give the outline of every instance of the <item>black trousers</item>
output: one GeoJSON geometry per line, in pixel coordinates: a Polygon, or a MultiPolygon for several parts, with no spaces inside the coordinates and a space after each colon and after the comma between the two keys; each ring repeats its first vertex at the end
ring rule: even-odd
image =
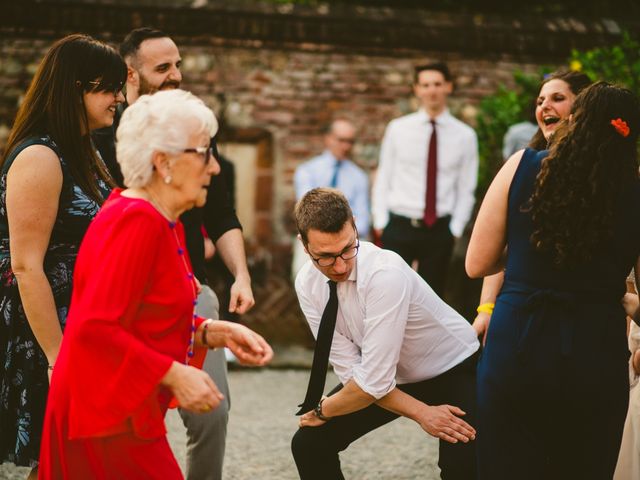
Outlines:
{"type": "Polygon", "coordinates": [[[449,228],[451,216],[440,217],[433,226],[428,227],[420,220],[414,220],[390,213],[390,219],[382,234],[381,240],[383,248],[391,250],[397,253],[410,265],[416,260],[418,264],[418,274],[428,283],[438,296],[442,297],[445,289],[446,277],[454,245],[453,236],[449,228]]]}
{"type": "MultiPolygon", "coordinates": [[[[339,452],[344,450],[354,441],[371,431],[398,418],[396,414],[373,404],[361,410],[347,415],[333,418],[321,426],[300,428],[292,439],[292,451],[301,480],[344,480],[340,467],[339,452]]],[[[417,383],[400,385],[398,388],[424,403],[431,405],[451,404],[467,412],[463,419],[475,428],[476,390],[476,373],[477,353],[448,371],[434,378],[417,383]]],[[[445,480],[476,480],[476,462],[475,441],[453,444],[440,440],[439,464],[441,471],[441,478],[445,480]]],[[[339,385],[329,395],[338,391],[343,387],[339,385]]],[[[420,472],[416,472],[416,478],[420,478],[420,472]]]]}

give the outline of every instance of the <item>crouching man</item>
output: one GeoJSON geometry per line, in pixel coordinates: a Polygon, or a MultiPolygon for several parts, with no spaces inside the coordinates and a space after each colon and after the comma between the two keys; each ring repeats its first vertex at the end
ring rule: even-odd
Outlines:
{"type": "Polygon", "coordinates": [[[414,420],[429,434],[440,439],[439,465],[444,479],[474,479],[476,470],[474,417],[475,409],[475,369],[479,343],[470,324],[438,297],[424,280],[397,254],[359,240],[352,212],[345,197],[335,189],[318,188],[308,192],[296,206],[295,215],[300,238],[310,259],[295,278],[299,302],[317,342],[306,398],[300,408],[300,427],[292,440],[292,451],[301,479],[343,479],[338,454],[363,435],[401,416],[414,420]],[[323,398],[327,361],[331,363],[341,383],[323,398]]]}

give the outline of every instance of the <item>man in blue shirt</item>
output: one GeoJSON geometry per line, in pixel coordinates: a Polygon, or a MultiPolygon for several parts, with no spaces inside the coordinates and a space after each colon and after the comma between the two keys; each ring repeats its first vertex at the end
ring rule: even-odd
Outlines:
{"type": "MultiPolygon", "coordinates": [[[[350,160],[351,155],[355,142],[356,130],[353,124],[346,119],[338,118],[333,121],[327,129],[325,137],[325,151],[320,155],[313,158],[302,164],[295,170],[294,183],[297,202],[310,190],[321,187],[329,187],[338,189],[345,195],[354,214],[357,229],[360,238],[368,238],[370,223],[369,194],[369,182],[367,173],[350,160]]],[[[303,249],[297,241],[294,246],[294,256],[292,264],[292,273],[293,279],[307,259],[303,249]]]]}

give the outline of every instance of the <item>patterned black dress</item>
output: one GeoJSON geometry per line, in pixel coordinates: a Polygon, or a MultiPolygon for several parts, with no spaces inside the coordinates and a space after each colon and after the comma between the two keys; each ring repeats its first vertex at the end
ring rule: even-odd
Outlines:
{"type": "MultiPolygon", "coordinates": [[[[29,138],[17,147],[5,163],[0,174],[0,433],[0,463],[8,461],[20,466],[35,467],[38,463],[41,433],[48,390],[47,359],[37,342],[26,318],[19,294],[17,282],[11,268],[6,203],[6,179],[8,170],[16,156],[25,148],[32,145],[45,145],[58,154],[62,169],[63,181],[58,210],[44,262],[44,269],[52,289],[59,321],[64,328],[71,297],[72,277],[73,269],[80,243],[90,222],[99,210],[99,205],[81,190],[74,181],[65,162],[54,142],[47,136],[29,138]]],[[[104,182],[98,182],[105,199],[109,191],[104,182]]]]}

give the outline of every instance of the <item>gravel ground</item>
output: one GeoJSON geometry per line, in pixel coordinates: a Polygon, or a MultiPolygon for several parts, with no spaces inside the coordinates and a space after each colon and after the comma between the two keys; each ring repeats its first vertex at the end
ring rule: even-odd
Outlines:
{"type": "MultiPolygon", "coordinates": [[[[261,479],[296,480],[298,476],[290,451],[290,440],[297,427],[296,406],[304,396],[309,372],[304,370],[263,369],[259,370],[242,369],[229,371],[232,404],[227,442],[224,473],[225,480],[261,479]]],[[[401,418],[375,431],[352,444],[347,451],[341,454],[342,467],[346,478],[350,480],[389,479],[395,480],[438,479],[437,454],[438,442],[420,429],[414,422],[401,418]]],[[[185,432],[178,414],[172,410],[167,416],[167,422],[171,444],[182,468],[185,460],[185,432]]],[[[25,479],[27,470],[3,464],[0,468],[0,479],[25,479]]],[[[327,389],[337,383],[336,377],[329,373],[327,389]]]]}

